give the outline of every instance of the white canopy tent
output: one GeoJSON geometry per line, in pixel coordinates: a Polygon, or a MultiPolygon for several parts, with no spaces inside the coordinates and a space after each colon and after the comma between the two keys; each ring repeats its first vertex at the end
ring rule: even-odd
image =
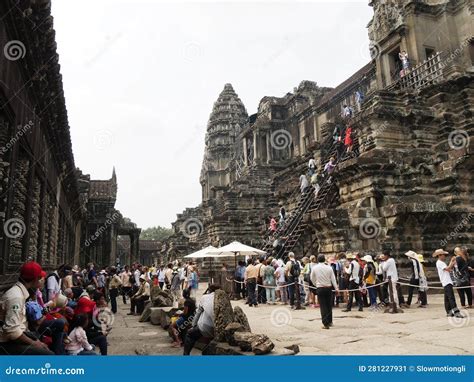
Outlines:
{"type": "Polygon", "coordinates": [[[215,254],[217,258],[234,257],[235,263],[237,256],[246,256],[265,255],[266,252],[259,249],[248,246],[237,241],[235,241],[222,247],[209,251],[209,254],[215,254]]]}
{"type": "Polygon", "coordinates": [[[215,250],[218,248],[211,246],[209,246],[200,250],[185,256],[183,257],[186,258],[196,258],[194,259],[201,258],[217,257],[209,253],[211,250],[215,250]]]}

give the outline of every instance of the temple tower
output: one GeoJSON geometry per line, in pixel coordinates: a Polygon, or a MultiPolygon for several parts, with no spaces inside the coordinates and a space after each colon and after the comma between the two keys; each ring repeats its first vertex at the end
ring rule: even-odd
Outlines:
{"type": "Polygon", "coordinates": [[[220,197],[220,191],[227,187],[230,183],[230,166],[234,149],[234,145],[237,134],[241,131],[248,119],[247,112],[244,105],[235,92],[231,84],[226,84],[223,89],[214,105],[208,122],[205,140],[205,150],[200,179],[202,187],[202,195],[203,201],[220,197]]]}

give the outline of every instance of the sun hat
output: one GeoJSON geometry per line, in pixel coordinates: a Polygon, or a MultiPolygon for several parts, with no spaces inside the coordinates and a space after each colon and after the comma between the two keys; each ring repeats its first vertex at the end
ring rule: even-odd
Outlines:
{"type": "Polygon", "coordinates": [[[441,255],[447,255],[450,253],[446,251],[445,251],[442,249],[437,249],[437,251],[436,249],[432,255],[433,257],[437,257],[441,255]]]}
{"type": "Polygon", "coordinates": [[[66,306],[68,299],[67,297],[61,294],[58,294],[55,299],[55,306],[58,308],[63,308],[66,306]]]}
{"type": "Polygon", "coordinates": [[[409,252],[408,250],[405,254],[404,252],[404,255],[410,258],[416,259],[417,255],[417,253],[411,250],[409,252]]]}
{"type": "Polygon", "coordinates": [[[361,259],[364,261],[368,263],[369,262],[373,263],[374,262],[372,256],[370,255],[366,255],[361,259]]]}

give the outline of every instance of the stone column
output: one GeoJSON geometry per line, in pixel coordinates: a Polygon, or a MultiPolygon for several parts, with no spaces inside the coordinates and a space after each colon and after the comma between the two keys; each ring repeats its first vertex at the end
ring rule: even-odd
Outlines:
{"type": "Polygon", "coordinates": [[[253,134],[253,140],[254,158],[254,162],[257,163],[258,159],[258,146],[257,148],[258,142],[258,138],[257,131],[254,131],[253,134]]]}
{"type": "Polygon", "coordinates": [[[266,134],[266,152],[267,156],[266,161],[267,164],[270,163],[271,159],[272,159],[271,157],[272,149],[270,139],[271,141],[271,136],[269,130],[266,134]]]}
{"type": "Polygon", "coordinates": [[[248,165],[248,154],[247,149],[248,151],[247,144],[247,139],[244,135],[243,139],[243,143],[244,159],[244,163],[247,168],[248,165]]]}

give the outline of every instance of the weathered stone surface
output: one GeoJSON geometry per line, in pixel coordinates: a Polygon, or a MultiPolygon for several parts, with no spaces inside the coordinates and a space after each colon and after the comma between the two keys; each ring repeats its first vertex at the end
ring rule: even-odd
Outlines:
{"type": "Polygon", "coordinates": [[[246,330],[244,328],[240,323],[234,322],[227,325],[224,331],[225,339],[225,341],[230,345],[234,346],[238,345],[234,338],[234,333],[237,332],[242,332],[246,330]]]}
{"type": "Polygon", "coordinates": [[[274,346],[273,342],[266,335],[249,333],[250,332],[234,332],[234,338],[241,350],[246,351],[251,351],[257,355],[262,355],[270,353],[273,350],[274,346]]]}
{"type": "Polygon", "coordinates": [[[160,287],[158,286],[152,286],[150,290],[150,298],[152,302],[159,296],[161,291],[162,291],[160,287]]]}
{"type": "Polygon", "coordinates": [[[269,337],[265,335],[257,335],[257,337],[253,340],[251,344],[252,350],[256,355],[264,355],[269,353],[273,350],[274,346],[273,342],[269,339],[269,337]]]}
{"type": "Polygon", "coordinates": [[[293,345],[292,345],[284,347],[284,348],[294,352],[294,354],[298,354],[300,351],[299,346],[295,344],[293,345]]]}
{"type": "Polygon", "coordinates": [[[139,319],[139,322],[148,322],[150,319],[150,315],[152,306],[151,302],[147,302],[147,303],[143,312],[139,319]]]}
{"type": "Polygon", "coordinates": [[[244,355],[244,354],[238,347],[234,346],[232,346],[224,342],[220,342],[212,341],[206,346],[202,352],[202,355],[244,355]]]}
{"type": "Polygon", "coordinates": [[[216,290],[214,296],[214,338],[217,342],[221,342],[225,340],[225,330],[226,326],[234,321],[234,315],[230,299],[226,292],[222,290],[216,290]]]}
{"type": "Polygon", "coordinates": [[[176,308],[168,307],[151,307],[150,310],[150,320],[153,325],[159,325],[163,327],[163,328],[167,328],[166,323],[167,321],[169,326],[169,321],[170,317],[178,310],[176,308]]]}
{"type": "Polygon", "coordinates": [[[169,297],[165,295],[159,294],[153,301],[153,306],[158,307],[169,307],[173,306],[173,301],[172,297],[169,297]]]}
{"type": "Polygon", "coordinates": [[[251,329],[246,315],[242,309],[241,307],[237,306],[234,309],[234,322],[241,324],[245,331],[251,332],[251,329]]]}

